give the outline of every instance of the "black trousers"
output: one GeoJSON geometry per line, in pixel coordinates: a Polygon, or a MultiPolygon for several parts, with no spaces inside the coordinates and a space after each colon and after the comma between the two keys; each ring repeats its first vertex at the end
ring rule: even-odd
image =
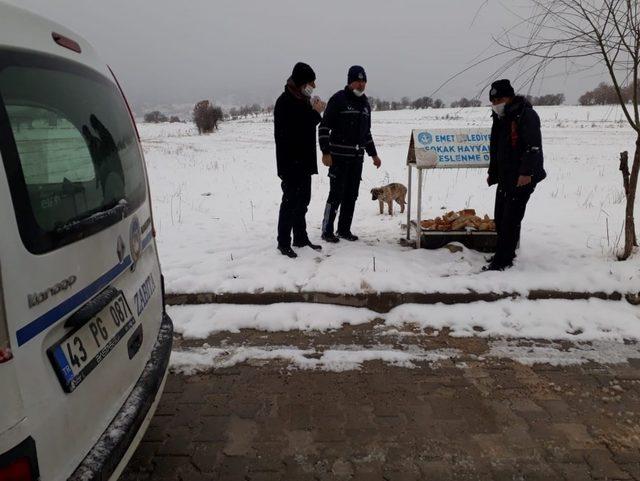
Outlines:
{"type": "Polygon", "coordinates": [[[496,254],[495,253],[494,262],[503,265],[511,264],[516,256],[515,252],[520,239],[521,224],[526,210],[526,206],[535,188],[532,184],[526,186],[505,188],[499,185],[496,192],[495,207],[494,213],[497,233],[498,234],[496,254]]]}
{"type": "Polygon", "coordinates": [[[363,164],[363,157],[344,157],[332,155],[333,165],[329,168],[330,186],[330,191],[325,209],[322,227],[323,234],[334,234],[334,223],[338,209],[340,210],[337,232],[346,234],[350,232],[356,201],[358,196],[363,164]]]}
{"type": "Polygon", "coordinates": [[[278,236],[277,240],[279,246],[291,246],[291,233],[293,230],[293,240],[294,244],[303,244],[309,241],[306,229],[306,221],[305,217],[311,196],[311,175],[299,175],[297,176],[287,177],[283,179],[281,185],[283,193],[279,214],[278,229],[278,236]]]}

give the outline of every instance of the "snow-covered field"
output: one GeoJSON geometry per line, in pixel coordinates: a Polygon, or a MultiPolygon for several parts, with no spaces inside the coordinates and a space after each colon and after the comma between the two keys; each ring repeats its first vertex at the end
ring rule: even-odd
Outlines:
{"type": "MultiPolygon", "coordinates": [[[[384,165],[377,171],[367,158],[352,231],[361,237],[361,242],[324,245],[321,253],[301,248],[295,261],[281,256],[276,249],[276,226],[281,190],[276,176],[272,121],[266,117],[223,123],[218,133],[199,137],[191,124],[140,125],[149,173],[161,261],[169,292],[245,292],[314,290],[333,292],[411,291],[521,291],[540,288],[571,290],[638,291],[640,284],[640,254],[628,262],[616,262],[615,253],[620,250],[624,200],[621,177],[618,167],[619,151],[633,149],[634,134],[622,120],[621,111],[612,107],[539,107],[542,120],[547,180],[539,185],[533,196],[524,222],[520,253],[515,268],[503,273],[477,274],[484,263],[483,255],[469,250],[451,254],[448,250],[427,251],[402,247],[398,243],[406,217],[398,213],[392,217],[378,214],[378,203],[371,200],[369,189],[391,182],[407,182],[405,162],[410,131],[414,128],[455,128],[490,125],[488,108],[382,112],[373,114],[373,133],[384,165]]],[[[425,178],[423,208],[426,218],[468,207],[492,216],[494,189],[485,185],[486,172],[478,170],[429,171],[425,178]]],[[[320,175],[314,177],[312,199],[307,218],[311,240],[319,241],[321,218],[328,191],[327,169],[320,164],[320,175]]]]}

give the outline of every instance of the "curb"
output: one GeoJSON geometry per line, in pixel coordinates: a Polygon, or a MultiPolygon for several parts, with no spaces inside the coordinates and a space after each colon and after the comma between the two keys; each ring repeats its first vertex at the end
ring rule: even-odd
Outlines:
{"type": "Polygon", "coordinates": [[[461,293],[408,293],[390,292],[347,294],[341,294],[321,292],[274,292],[252,293],[167,293],[165,299],[167,305],[230,304],[242,304],[265,305],[277,303],[310,303],[327,304],[366,308],[379,313],[385,313],[402,304],[464,304],[482,301],[487,302],[493,302],[509,298],[514,299],[543,300],[551,299],[566,300],[579,300],[596,299],[618,301],[625,299],[630,303],[636,305],[640,304],[640,294],[624,294],[617,292],[610,293],[600,292],[581,292],[546,290],[532,290],[526,296],[516,292],[488,293],[473,292],[461,293]]]}

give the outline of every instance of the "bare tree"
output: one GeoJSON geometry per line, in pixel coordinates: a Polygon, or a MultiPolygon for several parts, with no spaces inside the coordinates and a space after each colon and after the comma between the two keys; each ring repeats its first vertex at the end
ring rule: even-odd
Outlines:
{"type": "Polygon", "coordinates": [[[531,84],[542,75],[548,65],[557,60],[564,61],[569,74],[594,68],[604,68],[613,84],[616,98],[628,123],[637,134],[631,170],[621,162],[626,198],[624,251],[618,257],[622,260],[629,258],[637,241],[634,218],[634,208],[640,164],[640,112],[638,104],[638,75],[640,63],[640,9],[637,0],[531,0],[534,7],[531,17],[521,19],[518,25],[496,40],[511,56],[510,65],[521,62],[527,66],[522,69],[522,82],[531,84]],[[630,97],[630,104],[626,103],[625,97],[630,97]],[[625,95],[625,90],[630,90],[630,95],[625,95]],[[525,30],[524,35],[520,34],[521,29],[525,30]]]}

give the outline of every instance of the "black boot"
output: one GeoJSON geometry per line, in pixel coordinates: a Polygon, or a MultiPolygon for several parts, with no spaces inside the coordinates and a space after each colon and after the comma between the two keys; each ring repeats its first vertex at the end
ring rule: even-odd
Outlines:
{"type": "Polygon", "coordinates": [[[486,265],[482,267],[482,272],[497,271],[503,271],[513,266],[513,262],[504,263],[496,262],[495,259],[493,261],[486,265]]]}
{"type": "MultiPolygon", "coordinates": [[[[495,255],[492,255],[488,257],[485,257],[486,262],[491,263],[493,263],[495,259],[495,255]]],[[[514,255],[514,260],[517,256],[518,255],[514,255]]]]}
{"type": "Polygon", "coordinates": [[[310,239],[305,241],[306,242],[299,242],[301,243],[295,242],[294,241],[293,246],[298,247],[309,247],[317,251],[322,250],[322,246],[311,243],[310,239]]]}
{"type": "Polygon", "coordinates": [[[338,232],[338,237],[350,241],[356,241],[360,238],[350,232],[348,232],[342,233],[338,232]]]}
{"type": "Polygon", "coordinates": [[[290,246],[278,246],[278,250],[282,253],[281,254],[286,256],[290,258],[297,258],[297,254],[292,250],[290,246]]]}
{"type": "Polygon", "coordinates": [[[341,240],[333,234],[328,233],[326,234],[322,234],[322,240],[323,240],[330,243],[337,243],[341,240]]]}

